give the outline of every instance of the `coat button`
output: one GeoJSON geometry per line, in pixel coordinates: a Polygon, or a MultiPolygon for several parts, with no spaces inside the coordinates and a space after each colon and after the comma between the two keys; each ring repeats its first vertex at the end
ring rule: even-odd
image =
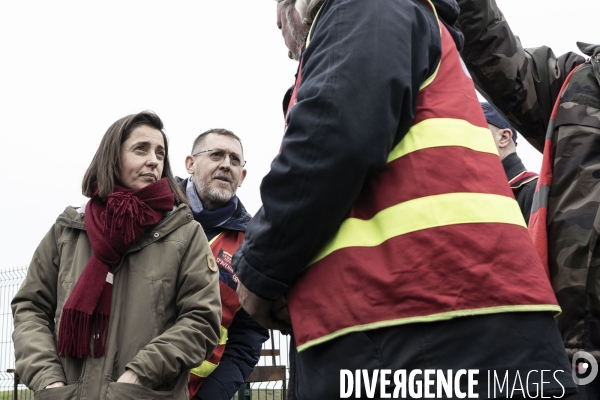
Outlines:
{"type": "Polygon", "coordinates": [[[190,213],[188,213],[187,216],[188,219],[191,219],[192,218],[192,214],[190,213]]]}
{"type": "Polygon", "coordinates": [[[157,232],[156,232],[152,235],[156,238],[157,238],[161,235],[157,232]]]}

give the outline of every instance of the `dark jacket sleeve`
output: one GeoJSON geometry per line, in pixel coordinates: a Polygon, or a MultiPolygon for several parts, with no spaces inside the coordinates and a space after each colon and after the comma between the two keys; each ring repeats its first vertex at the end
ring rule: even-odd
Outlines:
{"type": "Polygon", "coordinates": [[[240,386],[250,374],[258,361],[263,342],[269,338],[269,332],[246,313],[241,308],[236,314],[228,330],[228,338],[226,348],[218,366],[203,382],[195,396],[196,399],[207,400],[228,400],[232,398],[240,386]]]}
{"type": "Polygon", "coordinates": [[[389,152],[408,130],[414,118],[420,84],[433,72],[440,55],[439,25],[426,2],[412,0],[384,1],[346,0],[325,2],[313,29],[312,40],[303,55],[302,81],[298,93],[297,102],[291,109],[281,151],[271,164],[271,169],[261,183],[262,207],[249,225],[244,243],[235,255],[233,264],[238,276],[249,290],[266,299],[274,299],[283,294],[299,272],[306,267],[318,250],[333,236],[358,196],[364,184],[385,166],[389,152]]]}
{"type": "Polygon", "coordinates": [[[460,8],[460,17],[457,25],[464,35],[464,47],[461,54],[479,92],[511,121],[520,133],[539,151],[543,150],[545,136],[552,109],[564,81],[572,69],[584,61],[583,56],[570,52],[557,58],[549,47],[543,47],[523,49],[519,39],[513,33],[499,8],[494,0],[457,0],[460,8]]]}
{"type": "Polygon", "coordinates": [[[522,186],[517,196],[517,200],[520,206],[526,222],[529,226],[529,220],[531,215],[532,205],[534,195],[537,182],[537,179],[534,180],[522,186]]]}

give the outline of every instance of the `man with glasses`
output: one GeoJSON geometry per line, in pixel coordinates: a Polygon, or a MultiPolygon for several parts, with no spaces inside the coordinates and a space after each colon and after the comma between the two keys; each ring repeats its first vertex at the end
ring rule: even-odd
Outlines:
{"type": "Polygon", "coordinates": [[[246,175],[242,144],[238,136],[226,129],[211,129],[199,135],[193,143],[191,155],[187,156],[185,162],[187,171],[191,174],[190,178],[180,181],[180,186],[186,194],[195,220],[201,224],[208,239],[216,262],[215,268],[219,268],[222,306],[221,337],[218,347],[203,364],[192,370],[189,384],[190,398],[206,400],[220,400],[231,399],[239,387],[252,371],[259,358],[262,344],[268,337],[268,331],[255,322],[240,306],[236,291],[238,279],[231,267],[231,257],[243,240],[247,225],[251,217],[236,195],[237,188],[240,187],[246,175]]]}

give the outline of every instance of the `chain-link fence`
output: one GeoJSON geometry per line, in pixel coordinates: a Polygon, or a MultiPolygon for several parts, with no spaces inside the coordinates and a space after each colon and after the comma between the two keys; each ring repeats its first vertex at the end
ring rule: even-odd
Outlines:
{"type": "Polygon", "coordinates": [[[14,354],[12,338],[13,326],[13,322],[10,304],[19,287],[26,275],[27,267],[18,267],[0,270],[0,377],[0,400],[19,399],[33,399],[33,392],[29,391],[25,386],[21,384],[15,385],[14,368],[14,354]]]}
{"type": "MultiPolygon", "coordinates": [[[[33,399],[33,392],[29,390],[22,384],[15,382],[14,367],[14,354],[12,338],[13,322],[10,304],[27,272],[27,267],[8,268],[0,271],[0,400],[24,400],[33,399]]],[[[255,382],[244,385],[233,399],[239,400],[280,400],[285,398],[284,380],[265,382],[255,382]]],[[[257,365],[261,367],[280,366],[288,366],[288,337],[272,330],[272,336],[263,346],[263,354],[257,365]]],[[[284,373],[286,382],[289,374],[284,373]]]]}

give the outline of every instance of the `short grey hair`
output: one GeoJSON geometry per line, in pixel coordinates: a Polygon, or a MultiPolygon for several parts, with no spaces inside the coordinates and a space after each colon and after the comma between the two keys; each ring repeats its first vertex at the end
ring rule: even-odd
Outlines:
{"type": "MultiPolygon", "coordinates": [[[[325,0],[295,0],[295,7],[299,13],[301,17],[304,24],[312,24],[321,6],[325,0]]],[[[294,0],[282,0],[288,2],[293,2],[294,0]]]]}

